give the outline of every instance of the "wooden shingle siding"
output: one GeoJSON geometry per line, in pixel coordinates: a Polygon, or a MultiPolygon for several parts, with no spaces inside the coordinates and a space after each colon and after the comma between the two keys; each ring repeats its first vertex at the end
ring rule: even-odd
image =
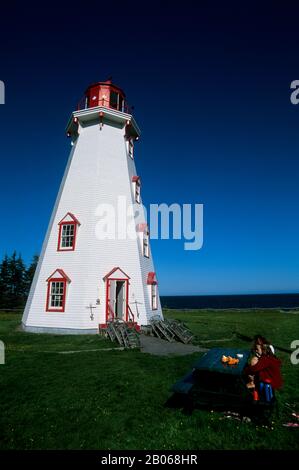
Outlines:
{"type": "Polygon", "coordinates": [[[100,131],[98,121],[79,128],[79,136],[72,149],[53,211],[23,317],[23,325],[29,328],[34,327],[89,330],[97,328],[99,324],[105,323],[106,307],[106,293],[104,276],[117,265],[129,276],[129,304],[139,325],[148,323],[151,315],[162,314],[158,296],[158,309],[153,312],[151,308],[151,301],[147,283],[148,272],[155,271],[151,252],[149,258],[143,256],[139,236],[134,240],[109,239],[99,240],[96,236],[96,225],[100,218],[97,214],[97,208],[101,203],[116,205],[118,196],[124,196],[130,205],[135,203],[132,188],[132,177],[137,174],[134,160],[129,157],[125,137],[125,127],[104,124],[100,131]],[[47,312],[45,308],[47,295],[47,279],[59,267],[70,277],[71,281],[68,285],[64,312],[47,312]],[[80,221],[76,237],[76,249],[72,251],[57,251],[57,246],[59,231],[59,223],[69,211],[80,221]],[[93,309],[94,319],[90,318],[89,304],[97,307],[93,309]],[[140,317],[137,318],[136,301],[140,317]]]}

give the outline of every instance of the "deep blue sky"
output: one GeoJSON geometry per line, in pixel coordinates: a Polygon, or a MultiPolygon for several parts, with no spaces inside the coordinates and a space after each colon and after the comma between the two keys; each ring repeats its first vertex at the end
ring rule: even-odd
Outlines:
{"type": "Polygon", "coordinates": [[[152,250],[162,294],[190,294],[299,292],[299,224],[298,211],[299,189],[299,106],[292,105],[289,98],[291,81],[299,78],[299,13],[291,3],[275,7],[275,2],[248,2],[248,6],[225,2],[180,2],[178,7],[174,2],[90,2],[83,4],[61,2],[62,6],[49,7],[49,3],[41,3],[39,9],[27,2],[16,2],[1,8],[0,49],[0,79],[6,83],[6,104],[0,106],[1,208],[0,256],[18,249],[27,262],[39,252],[70,150],[64,131],[69,116],[88,84],[112,76],[114,82],[124,89],[130,103],[135,106],[135,117],[143,133],[136,150],[136,164],[142,179],[142,195],[145,203],[204,203],[204,247],[198,251],[184,251],[182,241],[152,241],[152,250]]]}

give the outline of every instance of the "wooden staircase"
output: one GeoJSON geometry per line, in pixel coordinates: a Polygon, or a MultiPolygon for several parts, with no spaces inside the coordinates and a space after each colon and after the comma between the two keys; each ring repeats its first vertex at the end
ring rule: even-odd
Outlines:
{"type": "Polygon", "coordinates": [[[165,321],[159,320],[153,320],[151,323],[152,329],[154,333],[156,336],[162,338],[160,339],[165,339],[170,342],[171,342],[175,341],[174,337],[175,335],[174,334],[165,321]]]}
{"type": "Polygon", "coordinates": [[[194,334],[182,323],[176,320],[170,319],[161,320],[161,318],[156,316],[151,319],[150,323],[151,331],[147,328],[146,334],[151,334],[165,340],[170,341],[168,342],[178,341],[182,342],[186,344],[190,343],[194,338],[194,334]]]}
{"type": "Polygon", "coordinates": [[[123,348],[129,349],[140,348],[140,340],[139,335],[135,328],[130,327],[130,325],[125,322],[117,321],[112,321],[107,324],[106,335],[113,341],[117,341],[123,348]]]}
{"type": "Polygon", "coordinates": [[[178,339],[182,342],[186,344],[191,343],[194,338],[195,335],[182,323],[176,320],[172,319],[167,319],[169,320],[165,320],[165,322],[177,338],[178,339]]]}

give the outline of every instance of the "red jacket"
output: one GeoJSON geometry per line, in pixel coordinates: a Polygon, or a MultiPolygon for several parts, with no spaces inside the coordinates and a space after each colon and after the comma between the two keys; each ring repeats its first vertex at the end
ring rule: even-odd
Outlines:
{"type": "Polygon", "coordinates": [[[252,366],[247,366],[244,371],[246,375],[253,375],[257,374],[259,382],[270,382],[273,388],[274,389],[278,389],[282,387],[283,382],[280,369],[281,367],[281,361],[277,358],[273,356],[261,356],[258,361],[256,365],[252,366]]]}

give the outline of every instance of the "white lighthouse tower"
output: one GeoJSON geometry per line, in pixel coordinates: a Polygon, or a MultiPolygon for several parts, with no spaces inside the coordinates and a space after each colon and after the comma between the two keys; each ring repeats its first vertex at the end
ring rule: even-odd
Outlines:
{"type": "Polygon", "coordinates": [[[159,315],[163,320],[153,261],[149,243],[149,233],[141,200],[141,179],[136,171],[134,145],[141,133],[126,103],[123,91],[108,80],[89,86],[85,93],[84,102],[73,112],[67,127],[67,131],[72,143],[72,149],[46,234],[38,264],[22,320],[23,330],[34,332],[73,333],[96,333],[110,322],[116,320],[124,321],[138,329],[147,324],[153,315],[159,315]],[[118,223],[126,211],[132,214],[130,223],[135,236],[119,233],[118,223]],[[103,213],[112,209],[116,216],[104,221],[103,213]],[[107,230],[102,234],[106,222],[107,230]]]}

